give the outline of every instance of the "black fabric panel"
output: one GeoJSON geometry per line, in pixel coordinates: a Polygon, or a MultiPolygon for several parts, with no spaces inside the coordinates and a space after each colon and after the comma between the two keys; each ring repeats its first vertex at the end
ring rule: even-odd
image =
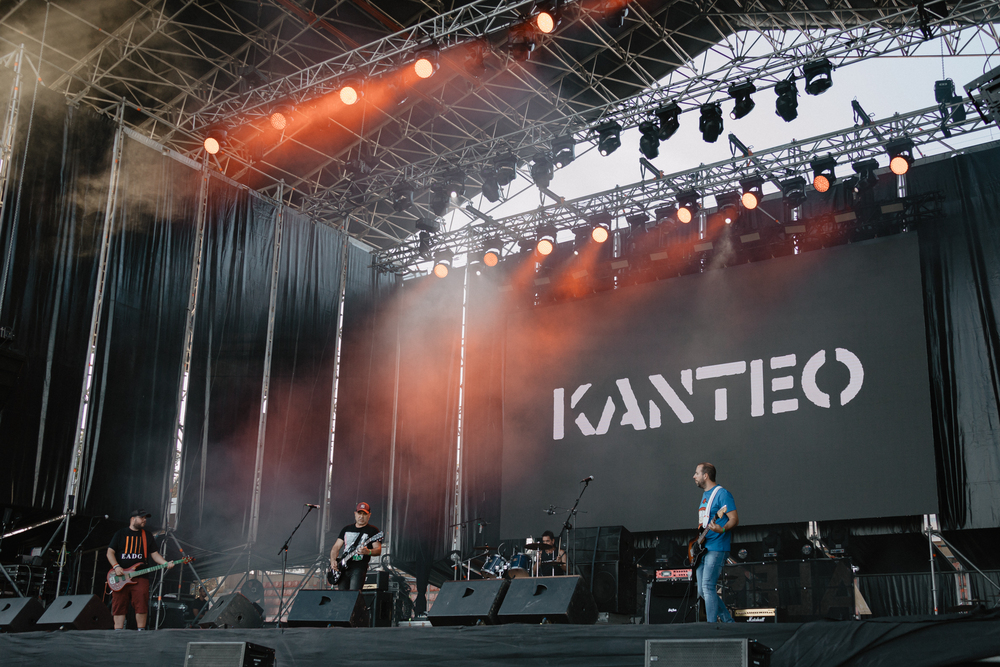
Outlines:
{"type": "Polygon", "coordinates": [[[89,416],[87,458],[84,463],[81,496],[85,513],[95,515],[106,514],[127,522],[130,508],[143,507],[155,514],[151,525],[158,525],[163,512],[164,493],[169,480],[169,456],[172,449],[192,259],[200,172],[128,139],[124,145],[114,234],[110,250],[102,325],[94,382],[93,407],[89,416]]]}
{"type": "Polygon", "coordinates": [[[276,211],[274,205],[217,179],[211,179],[191,371],[189,401],[187,410],[179,532],[192,543],[202,547],[229,547],[246,541],[248,535],[265,353],[276,211]]]}
{"type": "Polygon", "coordinates": [[[1000,227],[996,223],[996,211],[1000,209],[1000,151],[994,150],[964,155],[914,169],[907,179],[911,193],[943,193],[943,217],[921,227],[920,232],[927,330],[938,463],[938,487],[942,519],[946,528],[987,528],[1000,524],[1000,368],[1000,339],[997,315],[1000,310],[1000,227]]]}
{"type": "MultiPolygon", "coordinates": [[[[345,236],[328,226],[315,224],[296,212],[285,209],[283,215],[280,263],[271,364],[258,544],[263,556],[274,556],[301,517],[306,503],[321,504],[326,480],[327,437],[333,374],[342,251],[345,236]]],[[[289,562],[313,560],[318,550],[320,513],[313,510],[313,514],[297,533],[289,549],[289,562]]]]}
{"type": "Polygon", "coordinates": [[[87,112],[67,107],[62,96],[40,88],[33,115],[29,114],[33,87],[28,85],[23,93],[20,119],[0,231],[0,249],[7,278],[0,323],[16,336],[11,346],[28,356],[15,389],[0,415],[0,495],[7,504],[51,510],[62,509],[75,434],[93,305],[96,265],[109,185],[108,158],[115,128],[87,112]],[[31,125],[30,137],[26,137],[28,121],[31,125]]]}

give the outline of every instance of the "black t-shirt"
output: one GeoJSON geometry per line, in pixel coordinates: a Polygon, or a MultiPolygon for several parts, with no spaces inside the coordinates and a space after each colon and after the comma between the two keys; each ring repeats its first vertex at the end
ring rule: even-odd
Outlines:
{"type": "Polygon", "coordinates": [[[108,546],[115,552],[118,564],[125,570],[137,563],[141,563],[139,569],[156,564],[148,555],[158,550],[152,534],[147,530],[136,531],[127,526],[117,531],[108,546]],[[144,553],[143,546],[142,532],[146,537],[146,548],[144,553]]]}
{"type": "Polygon", "coordinates": [[[557,552],[555,546],[550,550],[539,550],[539,576],[551,576],[563,574],[563,564],[557,560],[558,558],[557,552]]]}
{"type": "MultiPolygon", "coordinates": [[[[344,545],[338,556],[338,561],[346,553],[357,545],[359,546],[365,541],[366,537],[373,536],[380,532],[378,528],[370,524],[362,528],[357,528],[355,524],[350,524],[342,529],[337,538],[343,540],[344,545]]],[[[366,568],[371,559],[370,555],[363,555],[357,554],[348,563],[348,567],[359,567],[363,566],[366,568]]]]}

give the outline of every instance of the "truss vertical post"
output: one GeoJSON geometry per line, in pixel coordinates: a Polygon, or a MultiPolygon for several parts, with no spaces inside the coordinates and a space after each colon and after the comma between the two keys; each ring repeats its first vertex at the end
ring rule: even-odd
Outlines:
{"type": "Polygon", "coordinates": [[[389,482],[385,538],[383,542],[383,554],[391,558],[393,543],[394,488],[396,449],[396,440],[398,421],[398,407],[401,351],[399,322],[397,319],[396,328],[396,337],[395,346],[396,350],[394,376],[393,406],[392,413],[392,427],[390,441],[390,455],[389,482]]]}
{"type": "Polygon", "coordinates": [[[466,351],[466,335],[470,266],[466,264],[463,285],[462,317],[460,333],[460,355],[459,378],[457,413],[457,430],[455,454],[454,485],[452,524],[454,524],[452,539],[452,551],[461,551],[462,531],[462,513],[463,507],[462,498],[464,406],[466,351]]]}
{"type": "Polygon", "coordinates": [[[104,299],[112,228],[116,214],[124,130],[123,118],[124,106],[124,101],[119,106],[116,116],[116,128],[110,164],[109,188],[103,222],[91,319],[78,414],[76,434],[67,482],[63,512],[72,515],[76,513],[75,500],[78,495],[82,466],[84,459],[90,404],[92,393],[97,350],[104,299]]]}
{"type": "Polygon", "coordinates": [[[269,394],[276,306],[280,265],[280,253],[284,214],[283,187],[279,189],[278,206],[275,227],[271,274],[271,284],[268,314],[268,320],[258,431],[250,521],[248,535],[248,541],[252,543],[256,542],[259,522],[262,480],[266,433],[267,413],[269,394]]]}
{"type": "MultiPolygon", "coordinates": [[[[0,140],[0,221],[4,212],[7,199],[7,186],[10,173],[10,167],[13,157],[13,146],[16,133],[19,111],[22,75],[21,70],[24,48],[23,43],[17,51],[3,60],[8,61],[12,56],[14,60],[14,75],[0,140]]],[[[8,255],[3,264],[3,283],[0,287],[0,314],[2,314],[3,304],[5,300],[8,255]]],[[[13,248],[14,243],[13,232],[14,227],[12,218],[12,235],[9,241],[9,247],[13,248]]]]}
{"type": "Polygon", "coordinates": [[[342,350],[344,311],[347,285],[349,238],[345,228],[342,234],[343,240],[341,260],[341,269],[338,302],[331,401],[329,424],[328,451],[326,465],[326,482],[324,491],[322,522],[320,540],[320,558],[325,550],[325,537],[330,528],[330,523],[332,519],[330,506],[332,493],[336,422],[341,356],[342,350]]]}
{"type": "Polygon", "coordinates": [[[192,256],[191,273],[180,379],[176,404],[176,414],[173,445],[169,469],[170,481],[167,491],[167,501],[164,505],[165,517],[164,525],[176,529],[178,523],[186,411],[188,398],[193,345],[196,322],[201,270],[202,267],[209,187],[208,155],[202,161],[201,179],[195,225],[195,241],[192,256]]]}

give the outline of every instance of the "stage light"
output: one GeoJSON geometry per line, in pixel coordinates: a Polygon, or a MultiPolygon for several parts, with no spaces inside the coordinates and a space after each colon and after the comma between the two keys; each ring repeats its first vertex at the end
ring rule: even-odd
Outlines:
{"type": "Polygon", "coordinates": [[[417,54],[417,58],[413,64],[413,68],[416,75],[422,79],[429,79],[439,68],[438,54],[436,50],[424,50],[417,54]]]}
{"type": "Polygon", "coordinates": [[[661,141],[665,141],[672,137],[679,127],[679,119],[680,109],[676,103],[671,102],[655,111],[654,114],[659,120],[659,131],[658,136],[661,141]]]}
{"type": "Polygon", "coordinates": [[[492,203],[498,202],[500,198],[500,188],[498,182],[496,168],[492,165],[486,165],[481,172],[482,186],[481,190],[486,199],[492,203]]]}
{"type": "Polygon", "coordinates": [[[339,92],[339,97],[342,103],[349,106],[358,102],[361,96],[361,86],[359,82],[355,80],[349,80],[344,83],[339,92]]]}
{"type": "Polygon", "coordinates": [[[620,134],[622,129],[621,125],[615,121],[610,121],[594,128],[598,135],[598,149],[602,156],[606,156],[611,154],[621,146],[620,134]]]}
{"type": "Polygon", "coordinates": [[[890,170],[897,175],[902,175],[907,173],[913,161],[914,142],[906,136],[891,140],[886,144],[885,148],[890,158],[890,170]]]}
{"type": "Polygon", "coordinates": [[[439,217],[445,215],[451,202],[451,198],[449,188],[443,184],[438,184],[432,187],[430,197],[430,207],[435,216],[439,217]]]}
{"type": "Polygon", "coordinates": [[[439,278],[445,278],[448,274],[450,270],[454,256],[454,252],[448,249],[444,249],[435,253],[435,264],[433,268],[434,275],[439,278]]]}
{"type": "Polygon", "coordinates": [[[554,249],[557,231],[555,227],[551,225],[538,225],[536,232],[536,237],[537,241],[535,249],[538,255],[542,256],[546,256],[552,253],[554,249]]]}
{"type": "Polygon", "coordinates": [[[221,149],[221,147],[227,136],[227,131],[220,128],[216,128],[208,131],[207,135],[204,141],[204,147],[207,153],[214,155],[218,153],[221,149]]]}
{"type": "Polygon", "coordinates": [[[497,182],[500,187],[505,187],[511,183],[516,178],[516,173],[517,157],[512,153],[509,152],[495,157],[493,163],[496,169],[497,177],[497,182]]]}
{"type": "MultiPolygon", "coordinates": [[[[431,237],[429,232],[425,230],[421,230],[418,234],[418,251],[420,256],[425,259],[429,258],[432,242],[431,237]]],[[[419,221],[418,226],[419,228],[419,221]]]]}
{"type": "Polygon", "coordinates": [[[632,233],[642,233],[646,231],[646,223],[651,219],[646,211],[641,211],[631,215],[625,216],[625,220],[629,225],[632,233]]]}
{"type": "Polygon", "coordinates": [[[639,125],[639,129],[641,136],[639,144],[640,152],[648,159],[653,159],[657,157],[659,153],[659,145],[660,141],[658,128],[654,122],[650,120],[644,120],[639,125]]]}
{"type": "Polygon", "coordinates": [[[813,159],[810,163],[814,175],[813,182],[814,188],[819,192],[824,193],[828,191],[836,180],[835,171],[836,162],[834,158],[829,155],[825,157],[813,159]]]}
{"type": "Polygon", "coordinates": [[[497,237],[487,239],[484,243],[483,263],[488,267],[493,267],[498,264],[502,254],[502,243],[497,237]]]}
{"type": "Polygon", "coordinates": [[[543,189],[548,188],[553,177],[553,166],[550,157],[543,153],[538,153],[533,159],[530,171],[532,179],[536,186],[543,189]]]}
{"type": "Polygon", "coordinates": [[[607,241],[610,235],[610,232],[608,227],[602,224],[595,224],[590,232],[590,236],[593,241],[597,243],[603,243],[607,241]]]}
{"type": "Polygon", "coordinates": [[[741,200],[744,207],[748,210],[753,210],[759,205],[763,198],[762,186],[764,182],[763,178],[759,176],[753,176],[740,180],[742,190],[742,195],[741,200]]]}
{"type": "Polygon", "coordinates": [[[552,145],[553,161],[556,168],[562,168],[573,162],[575,158],[575,138],[571,135],[565,135],[554,139],[552,145]]]}
{"type": "Polygon", "coordinates": [[[529,24],[523,24],[509,28],[508,37],[508,45],[509,51],[512,57],[519,62],[523,62],[528,60],[536,45],[535,34],[535,30],[533,26],[529,24]]]}
{"type": "Polygon", "coordinates": [[[421,217],[415,224],[416,229],[433,234],[438,232],[440,228],[440,221],[435,218],[425,218],[421,217]]]}
{"type": "Polygon", "coordinates": [[[561,2],[557,0],[554,2],[547,2],[539,5],[539,13],[535,16],[534,21],[536,26],[541,33],[550,34],[556,30],[562,22],[562,17],[561,2]]]}
{"type": "Polygon", "coordinates": [[[739,206],[741,199],[740,194],[735,192],[728,192],[716,196],[716,200],[718,211],[723,217],[725,224],[732,224],[739,216],[739,206]]]}
{"type": "Polygon", "coordinates": [[[687,224],[691,222],[700,210],[700,206],[698,202],[700,198],[700,194],[693,190],[678,193],[677,200],[677,210],[676,215],[678,220],[682,223],[687,224]]]}
{"type": "Polygon", "coordinates": [[[800,206],[806,199],[806,195],[805,190],[806,182],[804,178],[800,176],[795,176],[780,182],[782,190],[783,200],[793,208],[800,206]]]}
{"type": "Polygon", "coordinates": [[[755,86],[751,81],[746,83],[729,86],[728,93],[735,101],[734,107],[731,116],[733,120],[742,118],[749,114],[755,107],[755,103],[750,96],[757,90],[755,86]]]}
{"type": "Polygon", "coordinates": [[[775,91],[777,95],[776,104],[776,114],[786,122],[790,122],[797,118],[797,98],[798,92],[794,80],[792,78],[779,82],[775,87],[775,91]]]}
{"type": "Polygon", "coordinates": [[[404,183],[393,189],[392,196],[392,207],[395,213],[400,213],[408,209],[413,204],[414,194],[414,190],[411,185],[404,183]]]}
{"type": "Polygon", "coordinates": [[[466,178],[465,172],[459,168],[454,168],[447,173],[445,177],[449,193],[451,197],[456,198],[464,197],[466,190],[465,186],[466,178]]]}
{"type": "Polygon", "coordinates": [[[606,19],[608,27],[618,29],[624,28],[625,20],[629,13],[629,9],[627,5],[620,0],[606,0],[602,8],[602,12],[608,17],[606,19]]]}
{"type": "Polygon", "coordinates": [[[804,65],[803,70],[803,74],[805,81],[805,90],[807,94],[815,96],[821,94],[827,90],[832,86],[832,80],[831,76],[833,67],[831,63],[827,58],[822,59],[810,62],[804,65]]]}
{"type": "Polygon", "coordinates": [[[673,217],[676,212],[676,208],[671,206],[664,206],[654,209],[654,215],[655,223],[658,224],[673,217]]]}
{"type": "Polygon", "coordinates": [[[293,121],[293,110],[291,106],[282,103],[274,108],[269,115],[269,122],[274,129],[281,131],[286,129],[293,121]]]}
{"type": "Polygon", "coordinates": [[[852,163],[852,167],[857,176],[857,183],[855,187],[856,192],[871,189],[876,184],[878,179],[874,172],[878,169],[878,162],[875,158],[870,158],[852,163]]]}
{"type": "Polygon", "coordinates": [[[709,143],[714,143],[723,131],[723,124],[721,104],[717,102],[713,103],[708,103],[701,106],[701,115],[699,123],[699,128],[705,141],[709,143]]]}

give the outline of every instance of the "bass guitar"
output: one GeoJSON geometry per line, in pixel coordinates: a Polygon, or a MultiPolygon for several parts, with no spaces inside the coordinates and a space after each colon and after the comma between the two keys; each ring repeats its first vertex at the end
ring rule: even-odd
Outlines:
{"type": "Polygon", "coordinates": [[[334,586],[338,583],[341,577],[342,573],[347,567],[348,562],[352,558],[362,549],[375,542],[379,542],[384,537],[384,533],[381,531],[376,534],[366,538],[360,543],[337,559],[331,568],[327,573],[326,577],[329,585],[334,586]]]}
{"type": "MultiPolygon", "coordinates": [[[[697,539],[691,540],[688,544],[688,559],[689,567],[693,569],[696,568],[701,558],[706,550],[705,545],[706,536],[710,529],[706,526],[697,539]]],[[[727,506],[723,505],[716,514],[713,520],[721,518],[726,514],[727,506]]]]}
{"type": "Polygon", "coordinates": [[[186,557],[166,563],[142,569],[137,569],[141,563],[137,563],[124,570],[123,575],[116,575],[113,568],[108,573],[107,582],[112,591],[118,591],[128,585],[135,584],[134,577],[165,568],[170,564],[184,564],[192,562],[194,558],[190,556],[186,557]]]}

